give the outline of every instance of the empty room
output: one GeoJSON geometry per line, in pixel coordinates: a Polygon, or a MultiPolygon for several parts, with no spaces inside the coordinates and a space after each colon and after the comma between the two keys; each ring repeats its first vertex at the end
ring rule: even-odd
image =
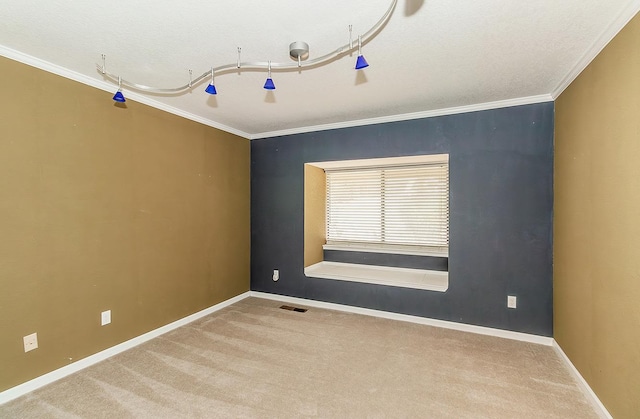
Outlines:
{"type": "Polygon", "coordinates": [[[640,418],[640,131],[640,0],[489,1],[399,0],[236,2],[21,2],[0,0],[0,92],[0,405],[1,418],[412,417],[439,418],[640,418]]]}

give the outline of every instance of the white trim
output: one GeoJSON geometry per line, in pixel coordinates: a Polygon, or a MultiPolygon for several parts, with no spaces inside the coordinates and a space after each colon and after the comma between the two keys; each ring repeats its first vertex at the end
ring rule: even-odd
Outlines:
{"type": "Polygon", "coordinates": [[[339,170],[361,168],[383,167],[402,166],[408,166],[430,164],[447,164],[449,161],[449,153],[442,154],[414,155],[408,156],[363,159],[310,162],[304,164],[309,165],[326,170],[339,170]]]}
{"type": "Polygon", "coordinates": [[[253,140],[281,136],[312,132],[377,124],[443,116],[509,107],[549,102],[554,100],[550,94],[541,95],[518,98],[454,107],[425,111],[356,120],[320,125],[300,127],[296,128],[267,132],[251,134],[249,138],[253,140]]]}
{"type": "Polygon", "coordinates": [[[587,398],[598,412],[602,418],[612,419],[611,415],[584,378],[577,369],[562,349],[556,340],[554,338],[552,345],[557,354],[564,362],[578,383],[581,389],[587,398]]]}
{"type": "Polygon", "coordinates": [[[553,100],[557,99],[560,95],[582,72],[626,25],[640,10],[640,0],[635,0],[628,5],[602,33],[597,38],[591,45],[589,49],[582,55],[578,61],[555,88],[551,93],[553,100]]]}
{"type": "MultiPolygon", "coordinates": [[[[309,126],[275,131],[255,133],[251,134],[217,122],[182,110],[160,102],[133,91],[127,91],[126,98],[199,123],[251,140],[265,138],[326,130],[361,126],[426,118],[524,105],[554,101],[554,96],[547,94],[518,98],[454,107],[425,111],[348,121],[322,125],[309,126]]],[[[115,86],[111,83],[99,80],[23,53],[0,45],[0,55],[19,62],[84,84],[108,92],[113,92],[115,86]]]]}
{"type": "Polygon", "coordinates": [[[603,418],[612,419],[611,415],[564,352],[555,339],[542,336],[466,324],[363,308],[281,295],[254,291],[249,291],[156,329],[61,368],[4,391],[0,393],[0,405],[8,402],[81,370],[187,324],[249,297],[259,298],[293,304],[297,304],[320,308],[407,322],[484,335],[521,341],[553,347],[556,352],[576,379],[581,389],[597,411],[603,418]]]}
{"type": "Polygon", "coordinates": [[[448,288],[448,272],[383,266],[357,264],[327,261],[322,261],[304,268],[304,273],[306,277],[346,281],[425,290],[441,292],[446,292],[448,288]]]}
{"type": "MultiPolygon", "coordinates": [[[[54,64],[0,45],[0,55],[10,59],[77,82],[105,91],[112,93],[117,90],[117,86],[111,83],[99,80],[54,64]]],[[[129,90],[125,92],[127,100],[132,100],[158,109],[232,134],[248,139],[250,139],[250,134],[214,121],[182,110],[152,99],[144,95],[129,90]]],[[[109,103],[110,98],[105,96],[106,103],[109,103]]]]}
{"type": "Polygon", "coordinates": [[[402,314],[332,303],[267,293],[251,291],[249,296],[288,303],[304,305],[312,307],[327,309],[370,316],[413,323],[443,328],[478,334],[485,335],[543,345],[548,346],[552,346],[553,342],[553,338],[523,333],[466,324],[402,314]]]}
{"type": "Polygon", "coordinates": [[[10,401],[51,383],[111,357],[148,341],[161,335],[229,306],[250,296],[250,291],[244,293],[166,325],[141,335],[70,364],[50,372],[0,393],[0,405],[10,401]]]}

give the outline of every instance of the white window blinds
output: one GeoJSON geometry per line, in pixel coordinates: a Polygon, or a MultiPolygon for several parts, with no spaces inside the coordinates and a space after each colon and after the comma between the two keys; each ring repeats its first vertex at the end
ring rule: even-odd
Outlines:
{"type": "Polygon", "coordinates": [[[416,246],[446,253],[448,247],[449,227],[449,198],[448,161],[436,164],[338,169],[326,169],[327,191],[326,201],[327,227],[327,244],[333,245],[348,244],[360,244],[386,246],[416,246]]]}

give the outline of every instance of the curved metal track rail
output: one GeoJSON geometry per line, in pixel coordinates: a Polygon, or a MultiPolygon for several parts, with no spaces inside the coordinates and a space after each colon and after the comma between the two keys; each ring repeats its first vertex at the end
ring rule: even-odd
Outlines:
{"type": "MultiPolygon", "coordinates": [[[[104,61],[102,65],[96,64],[97,70],[106,78],[128,89],[157,94],[176,94],[190,90],[193,86],[200,83],[214,74],[221,74],[246,70],[262,70],[271,69],[279,71],[285,71],[300,70],[304,68],[315,67],[329,63],[336,58],[349,53],[359,48],[358,43],[354,43],[352,38],[349,43],[338,48],[331,52],[317,58],[303,61],[299,60],[295,63],[261,62],[240,62],[240,58],[236,63],[222,65],[215,67],[192,80],[187,84],[179,87],[171,88],[157,88],[128,81],[106,71],[104,61]]],[[[383,16],[379,19],[377,23],[373,26],[360,37],[362,43],[366,42],[375,36],[378,32],[389,20],[397,4],[397,0],[392,0],[391,4],[383,16]]]]}

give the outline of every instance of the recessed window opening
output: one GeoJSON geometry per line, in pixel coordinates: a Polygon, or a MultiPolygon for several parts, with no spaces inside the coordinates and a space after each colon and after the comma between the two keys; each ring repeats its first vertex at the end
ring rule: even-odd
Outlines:
{"type": "Polygon", "coordinates": [[[305,234],[304,271],[306,277],[355,282],[442,292],[446,292],[448,288],[449,206],[449,161],[448,154],[357,160],[305,163],[305,234]],[[442,258],[447,260],[445,270],[441,269],[442,258]]]}

